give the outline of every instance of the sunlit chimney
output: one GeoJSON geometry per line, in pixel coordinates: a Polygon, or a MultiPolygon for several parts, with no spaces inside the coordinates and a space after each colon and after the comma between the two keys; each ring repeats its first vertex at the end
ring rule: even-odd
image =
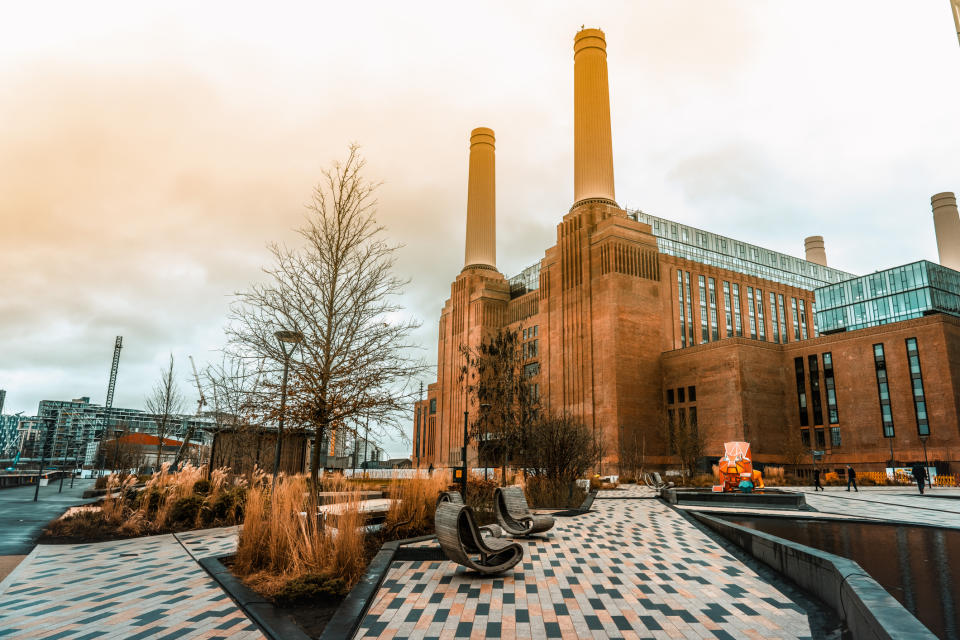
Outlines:
{"type": "Polygon", "coordinates": [[[954,192],[942,192],[931,197],[935,231],[939,256],[940,264],[951,269],[960,270],[960,217],[954,192]]]}
{"type": "Polygon", "coordinates": [[[583,29],[576,34],[574,46],[575,55],[574,74],[575,191],[574,206],[583,200],[594,199],[606,200],[615,204],[614,179],[607,65],[604,33],[598,29],[583,29]]]}
{"type": "Polygon", "coordinates": [[[810,236],[805,239],[805,260],[827,267],[827,262],[825,252],[824,240],[822,236],[810,236]]]}
{"type": "Polygon", "coordinates": [[[474,267],[488,267],[496,269],[496,244],[495,240],[496,224],[495,185],[495,140],[493,130],[485,127],[478,127],[471,132],[470,143],[466,236],[465,243],[465,268],[474,267]]]}

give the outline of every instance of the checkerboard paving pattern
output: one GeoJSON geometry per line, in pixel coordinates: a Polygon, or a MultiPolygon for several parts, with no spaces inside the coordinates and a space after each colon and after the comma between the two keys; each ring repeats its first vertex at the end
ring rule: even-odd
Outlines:
{"type": "Polygon", "coordinates": [[[253,640],[264,638],[259,630],[196,562],[194,558],[231,552],[236,545],[236,529],[232,528],[182,534],[183,544],[173,535],[153,536],[121,541],[79,545],[40,545],[0,585],[0,638],[40,640],[83,640],[97,638],[108,640],[173,639],[209,639],[253,640]]]}
{"type": "Polygon", "coordinates": [[[393,564],[355,638],[650,638],[795,638],[811,636],[805,612],[785,595],[644,489],[619,490],[619,497],[652,499],[609,499],[613,492],[603,492],[590,513],[572,518],[559,518],[555,527],[540,538],[525,541],[524,560],[512,571],[497,577],[482,577],[450,562],[400,562],[393,564]]]}

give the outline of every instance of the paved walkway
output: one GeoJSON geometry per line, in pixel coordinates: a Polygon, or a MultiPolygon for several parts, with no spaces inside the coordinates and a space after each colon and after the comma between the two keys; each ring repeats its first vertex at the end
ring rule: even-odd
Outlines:
{"type": "MultiPolygon", "coordinates": [[[[590,514],[560,520],[547,535],[525,542],[525,559],[514,571],[495,578],[480,578],[448,562],[402,562],[393,565],[356,637],[403,638],[539,638],[562,637],[605,638],[809,638],[812,625],[802,601],[768,572],[753,570],[644,488],[630,487],[601,493],[590,514]]],[[[195,561],[203,557],[227,555],[236,547],[236,527],[84,545],[38,545],[0,585],[0,639],[54,640],[175,638],[252,640],[264,637],[195,561]]],[[[849,494],[842,488],[828,488],[826,493],[804,490],[811,505],[823,513],[960,527],[960,500],[921,496],[906,488],[870,488],[849,494]]],[[[960,489],[934,489],[934,495],[960,495],[960,489]]]]}
{"type": "Polygon", "coordinates": [[[876,487],[860,488],[859,492],[847,492],[845,488],[828,487],[822,492],[803,488],[808,504],[823,513],[836,513],[866,518],[932,525],[945,527],[960,528],[960,489],[938,487],[926,490],[925,495],[921,495],[915,487],[876,487]]]}
{"type": "Polygon", "coordinates": [[[0,637],[36,640],[83,640],[97,638],[113,640],[168,639],[250,640],[264,638],[258,629],[195,561],[201,557],[228,554],[236,547],[236,527],[172,535],[153,536],[121,541],[78,545],[40,545],[0,585],[0,637]]]}
{"type": "Polygon", "coordinates": [[[59,492],[59,480],[39,489],[39,497],[37,502],[33,502],[36,486],[25,486],[0,489],[0,556],[29,554],[35,544],[36,539],[48,523],[62,514],[71,506],[91,502],[97,499],[84,500],[81,496],[84,490],[92,488],[94,484],[93,480],[78,479],[74,481],[74,488],[70,489],[70,478],[64,480],[62,493],[59,492]]]}
{"type": "Polygon", "coordinates": [[[650,490],[633,488],[601,493],[590,514],[558,520],[557,525],[543,537],[526,541],[524,561],[514,571],[495,578],[481,577],[450,562],[401,562],[393,565],[356,637],[401,638],[544,638],[559,637],[602,638],[800,638],[812,635],[805,611],[774,586],[726,551],[668,506],[653,498],[650,490]]]}

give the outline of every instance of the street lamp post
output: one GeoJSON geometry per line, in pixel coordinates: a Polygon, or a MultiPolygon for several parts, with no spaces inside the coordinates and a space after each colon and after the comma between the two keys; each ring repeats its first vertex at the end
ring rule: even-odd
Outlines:
{"type": "Polygon", "coordinates": [[[41,444],[41,459],[37,477],[37,481],[35,489],[34,502],[38,501],[39,489],[43,472],[43,468],[46,462],[47,440],[50,434],[50,429],[48,426],[41,444]]]}
{"type": "Polygon", "coordinates": [[[284,356],[284,365],[281,389],[281,400],[274,465],[272,485],[272,491],[275,490],[276,481],[280,465],[284,418],[286,399],[286,391],[290,357],[297,345],[303,341],[303,333],[296,331],[278,331],[274,334],[277,339],[284,356]],[[290,345],[288,352],[286,345],[290,345]]]}
{"type": "Polygon", "coordinates": [[[923,447],[924,457],[925,475],[927,479],[929,488],[932,488],[932,481],[930,477],[929,470],[929,465],[927,456],[926,443],[929,434],[919,435],[923,447]]]}
{"type": "Polygon", "coordinates": [[[461,493],[465,503],[467,496],[467,456],[468,434],[468,419],[469,413],[467,409],[464,410],[463,435],[462,458],[461,481],[461,493]]]}
{"type": "MultiPolygon", "coordinates": [[[[364,461],[362,467],[363,469],[368,470],[369,466],[367,458],[368,457],[369,419],[369,415],[365,419],[364,451],[364,461]]],[[[364,477],[368,477],[368,474],[365,470],[364,477]]]]}

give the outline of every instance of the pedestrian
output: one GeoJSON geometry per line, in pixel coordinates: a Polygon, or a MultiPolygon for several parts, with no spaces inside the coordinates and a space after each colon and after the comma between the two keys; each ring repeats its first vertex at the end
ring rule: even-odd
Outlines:
{"type": "Polygon", "coordinates": [[[912,469],[912,473],[914,477],[917,482],[920,494],[923,495],[925,486],[926,478],[926,470],[921,464],[915,464],[912,469]]]}
{"type": "Polygon", "coordinates": [[[431,461],[429,466],[428,473],[431,476],[431,478],[434,471],[434,466],[431,461]]]}
{"type": "Polygon", "coordinates": [[[819,490],[820,491],[826,491],[821,484],[820,480],[821,474],[819,468],[814,468],[814,485],[815,491],[819,490]]]}
{"type": "Polygon", "coordinates": [[[850,464],[846,464],[847,484],[847,490],[849,493],[851,485],[853,487],[854,491],[858,492],[856,481],[856,473],[850,464]]]}

